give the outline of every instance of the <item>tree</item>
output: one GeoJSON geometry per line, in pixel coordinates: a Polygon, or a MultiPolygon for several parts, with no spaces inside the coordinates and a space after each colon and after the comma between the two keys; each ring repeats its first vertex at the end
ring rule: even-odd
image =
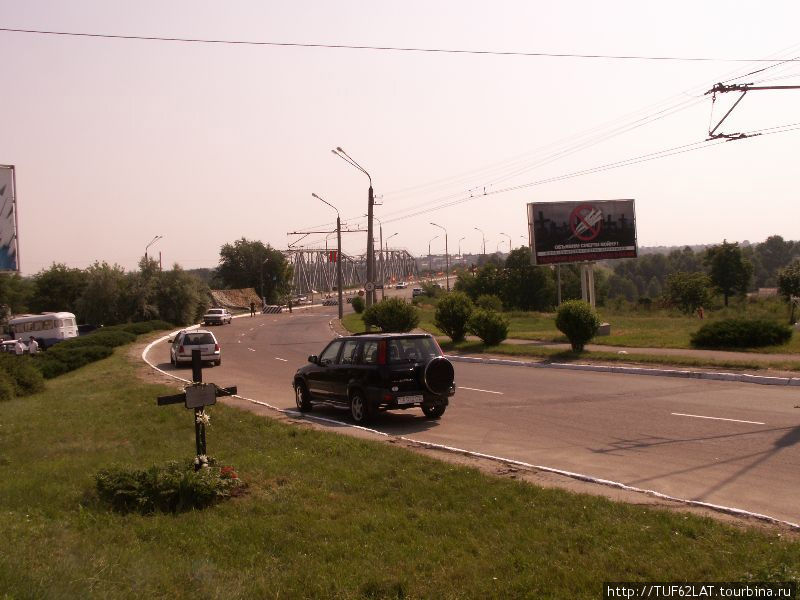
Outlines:
{"type": "Polygon", "coordinates": [[[662,287],[658,279],[654,275],[650,280],[647,286],[646,295],[651,299],[655,299],[662,295],[662,287]]]}
{"type": "Polygon", "coordinates": [[[33,276],[33,294],[30,301],[30,308],[32,312],[59,311],[76,312],[77,304],[86,284],[86,274],[82,269],[70,268],[61,263],[53,263],[49,268],[41,271],[33,276]]]}
{"type": "Polygon", "coordinates": [[[226,289],[254,288],[270,303],[274,304],[290,293],[292,274],[292,269],[281,252],[257,240],[252,241],[242,238],[231,244],[224,244],[220,251],[220,258],[215,277],[226,289]]]}
{"type": "Polygon", "coordinates": [[[82,294],[77,303],[77,315],[79,319],[86,323],[111,325],[127,321],[127,317],[122,309],[127,286],[126,275],[123,268],[116,264],[112,266],[105,262],[96,262],[86,270],[86,285],[82,294]]]}
{"type": "Polygon", "coordinates": [[[568,339],[574,352],[582,352],[586,343],[594,337],[600,325],[600,321],[596,313],[589,304],[581,300],[570,300],[561,304],[557,310],[556,321],[556,326],[568,339]]]}
{"type": "Polygon", "coordinates": [[[668,302],[688,314],[695,312],[698,308],[709,303],[710,299],[710,288],[712,284],[710,279],[706,274],[698,272],[694,273],[678,272],[670,275],[667,280],[665,295],[668,302]]]}
{"type": "Polygon", "coordinates": [[[554,303],[556,295],[554,278],[550,269],[545,267],[531,265],[530,250],[524,247],[513,250],[506,258],[504,276],[500,293],[504,306],[521,310],[528,310],[545,311],[551,309],[554,303]]]}
{"type": "Polygon", "coordinates": [[[144,321],[160,318],[159,310],[156,300],[161,272],[157,260],[144,257],[139,262],[139,271],[127,274],[125,278],[124,292],[120,299],[122,316],[123,320],[144,321]]]}
{"type": "Polygon", "coordinates": [[[777,271],[791,262],[793,246],[792,242],[787,242],[779,235],[774,235],[769,237],[762,243],[756,245],[755,249],[755,253],[759,260],[761,268],[757,278],[758,285],[763,286],[776,285],[777,271]]]}
{"type": "Polygon", "coordinates": [[[724,304],[727,308],[729,297],[737,293],[746,294],[753,270],[752,264],[747,260],[743,258],[738,242],[730,243],[724,240],[722,244],[708,249],[703,262],[709,267],[711,281],[724,297],[724,304]]]}
{"type": "Polygon", "coordinates": [[[179,265],[175,264],[171,270],[160,274],[155,299],[160,318],[172,323],[180,325],[195,322],[200,319],[208,305],[208,287],[205,282],[183,270],[179,265]]]}
{"type": "Polygon", "coordinates": [[[17,314],[28,311],[28,304],[34,292],[33,282],[29,279],[21,277],[18,273],[0,273],[0,304],[9,306],[11,313],[17,314]]]}
{"type": "Polygon", "coordinates": [[[368,327],[375,326],[380,328],[382,332],[407,332],[415,328],[419,322],[419,312],[414,306],[405,302],[401,297],[391,297],[374,304],[363,311],[363,321],[368,327]]]}
{"type": "Polygon", "coordinates": [[[468,321],[474,309],[473,304],[470,298],[466,293],[458,291],[454,291],[442,297],[437,304],[434,320],[435,325],[443,332],[450,337],[453,342],[459,342],[463,340],[466,334],[468,321]]]}
{"type": "Polygon", "coordinates": [[[792,263],[779,271],[777,279],[779,292],[787,301],[790,306],[790,324],[794,324],[795,312],[795,302],[793,298],[800,298],[800,260],[795,259],[792,263]]]}

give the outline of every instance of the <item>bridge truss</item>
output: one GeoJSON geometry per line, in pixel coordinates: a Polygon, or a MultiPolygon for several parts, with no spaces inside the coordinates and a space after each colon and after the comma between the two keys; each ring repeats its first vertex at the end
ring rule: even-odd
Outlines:
{"type": "MultiPolygon", "coordinates": [[[[297,294],[332,292],[336,289],[336,262],[330,260],[332,251],[323,249],[290,249],[283,252],[293,268],[293,291],[297,294]]],[[[376,282],[386,285],[405,279],[417,278],[417,268],[416,259],[405,249],[388,249],[375,252],[376,282]]],[[[355,256],[343,254],[341,258],[342,262],[343,289],[363,287],[366,280],[366,254],[355,256]]]]}

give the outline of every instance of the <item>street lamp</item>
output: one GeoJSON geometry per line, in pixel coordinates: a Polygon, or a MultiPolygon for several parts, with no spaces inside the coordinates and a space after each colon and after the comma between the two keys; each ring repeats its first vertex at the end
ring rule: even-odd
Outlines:
{"type": "Polygon", "coordinates": [[[512,249],[512,236],[509,235],[501,232],[500,235],[502,235],[508,237],[509,241],[509,254],[511,253],[512,249]]]}
{"type": "Polygon", "coordinates": [[[337,231],[337,254],[336,258],[337,268],[337,282],[338,304],[338,314],[340,321],[343,317],[342,277],[341,258],[341,226],[340,217],[338,209],[315,193],[312,193],[312,196],[332,208],[337,212],[337,219],[336,223],[337,231]]]}
{"type": "Polygon", "coordinates": [[[428,256],[429,262],[428,260],[429,276],[432,272],[431,249],[431,242],[440,237],[441,236],[437,235],[430,239],[428,243],[428,256]]]}
{"type": "Polygon", "coordinates": [[[449,260],[448,241],[447,230],[442,226],[432,222],[429,223],[434,226],[442,229],[445,233],[445,240],[446,262],[446,280],[447,284],[446,285],[448,293],[450,291],[449,280],[450,265],[449,260]]]}
{"type": "Polygon", "coordinates": [[[367,216],[368,220],[367,241],[367,272],[366,276],[367,282],[367,288],[372,287],[372,290],[367,289],[366,300],[367,307],[371,306],[374,302],[374,258],[373,235],[373,216],[374,194],[371,177],[369,173],[340,147],[337,148],[331,151],[337,156],[366,175],[369,179],[368,200],[368,209],[367,216]]]}
{"type": "Polygon", "coordinates": [[[484,232],[480,228],[474,227],[474,229],[479,231],[482,235],[483,245],[483,254],[485,257],[486,251],[486,243],[485,236],[484,232]]]}
{"type": "MultiPolygon", "coordinates": [[[[384,261],[383,248],[382,225],[382,221],[373,215],[373,218],[379,222],[379,245],[380,267],[379,279],[381,283],[382,299],[385,297],[385,293],[383,292],[383,288],[385,284],[384,261]]],[[[369,215],[364,215],[362,216],[366,217],[369,215]]]]}
{"type": "Polygon", "coordinates": [[[161,235],[156,235],[146,246],[144,256],[146,261],[148,257],[148,248],[159,240],[163,238],[163,236],[161,235]]]}
{"type": "MultiPolygon", "coordinates": [[[[386,258],[388,262],[388,243],[390,239],[397,235],[398,235],[399,232],[395,232],[387,237],[385,243],[385,248],[386,258]]],[[[386,280],[385,271],[384,273],[384,289],[382,289],[382,299],[385,298],[385,290],[386,280]]]]}
{"type": "Polygon", "coordinates": [[[461,241],[467,238],[465,237],[463,237],[458,240],[458,253],[459,257],[463,260],[463,256],[461,250],[461,241]]]}

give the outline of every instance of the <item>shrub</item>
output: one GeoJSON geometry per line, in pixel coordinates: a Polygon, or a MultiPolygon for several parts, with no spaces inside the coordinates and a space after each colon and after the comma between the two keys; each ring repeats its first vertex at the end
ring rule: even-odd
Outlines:
{"type": "Polygon", "coordinates": [[[406,303],[402,298],[392,297],[383,300],[365,309],[363,319],[365,325],[378,327],[384,332],[407,332],[415,328],[419,322],[418,310],[413,305],[406,303]]]}
{"type": "Polygon", "coordinates": [[[473,306],[472,302],[467,294],[463,292],[454,291],[443,296],[439,301],[436,308],[434,321],[436,326],[455,342],[462,341],[466,334],[468,320],[473,310],[473,306]]]}
{"type": "Polygon", "coordinates": [[[578,352],[583,351],[585,344],[594,337],[598,329],[600,322],[594,310],[588,303],[578,300],[571,300],[562,303],[557,312],[556,321],[556,326],[569,340],[573,351],[578,352]]]}
{"type": "Polygon", "coordinates": [[[491,294],[482,294],[477,299],[475,304],[478,307],[486,310],[500,312],[503,310],[503,305],[501,300],[498,296],[491,294]]]}
{"type": "Polygon", "coordinates": [[[36,366],[36,362],[34,358],[27,356],[18,356],[10,354],[0,354],[0,368],[7,373],[13,384],[16,396],[27,396],[44,390],[44,379],[41,372],[36,366]]]}
{"type": "Polygon", "coordinates": [[[472,312],[468,322],[468,330],[473,334],[478,336],[486,345],[491,346],[497,345],[507,338],[508,332],[509,322],[507,318],[495,311],[479,308],[472,312]]]}
{"type": "Polygon", "coordinates": [[[0,369],[0,402],[13,399],[16,395],[14,380],[12,378],[4,369],[0,369]]]}
{"type": "Polygon", "coordinates": [[[135,340],[137,336],[135,334],[119,329],[108,329],[104,328],[83,336],[69,339],[55,345],[47,352],[57,349],[72,349],[89,346],[104,346],[110,348],[120,346],[135,340]]]}
{"type": "Polygon", "coordinates": [[[707,348],[750,348],[784,344],[789,341],[792,335],[792,330],[789,326],[766,319],[753,319],[731,318],[705,324],[691,336],[691,344],[696,347],[707,348]]]}
{"type": "Polygon", "coordinates": [[[352,299],[351,304],[354,311],[359,314],[363,313],[365,308],[365,304],[364,299],[359,296],[356,296],[352,299]]]}
{"type": "Polygon", "coordinates": [[[135,469],[114,468],[98,472],[95,477],[96,489],[101,500],[109,504],[114,510],[122,512],[137,512],[146,514],[158,511],[174,513],[207,507],[222,499],[240,494],[246,486],[231,467],[215,467],[211,458],[212,466],[195,471],[193,462],[180,463],[173,461],[163,466],[153,466],[145,470],[135,469]]]}
{"type": "Polygon", "coordinates": [[[45,353],[36,356],[36,363],[45,378],[51,378],[76,369],[90,363],[110,356],[114,352],[110,346],[85,346],[71,347],[65,342],[52,347],[45,353]]]}
{"type": "Polygon", "coordinates": [[[441,286],[432,282],[425,282],[421,284],[421,288],[426,296],[430,298],[435,298],[441,296],[443,293],[441,286]]]}

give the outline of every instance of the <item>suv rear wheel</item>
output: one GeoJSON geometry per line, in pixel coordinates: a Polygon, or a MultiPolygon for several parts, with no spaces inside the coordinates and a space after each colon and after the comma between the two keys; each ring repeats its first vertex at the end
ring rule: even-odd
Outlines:
{"type": "Polygon", "coordinates": [[[295,386],[296,406],[300,412],[311,412],[312,406],[309,393],[305,384],[299,381],[295,386]]]}
{"type": "Polygon", "coordinates": [[[445,413],[446,407],[445,405],[433,406],[425,406],[424,404],[421,408],[426,417],[433,419],[439,418],[445,413]]]}
{"type": "Polygon", "coordinates": [[[356,424],[362,425],[370,421],[372,414],[371,409],[363,393],[359,390],[355,390],[351,392],[350,399],[350,411],[351,417],[356,424]]]}

